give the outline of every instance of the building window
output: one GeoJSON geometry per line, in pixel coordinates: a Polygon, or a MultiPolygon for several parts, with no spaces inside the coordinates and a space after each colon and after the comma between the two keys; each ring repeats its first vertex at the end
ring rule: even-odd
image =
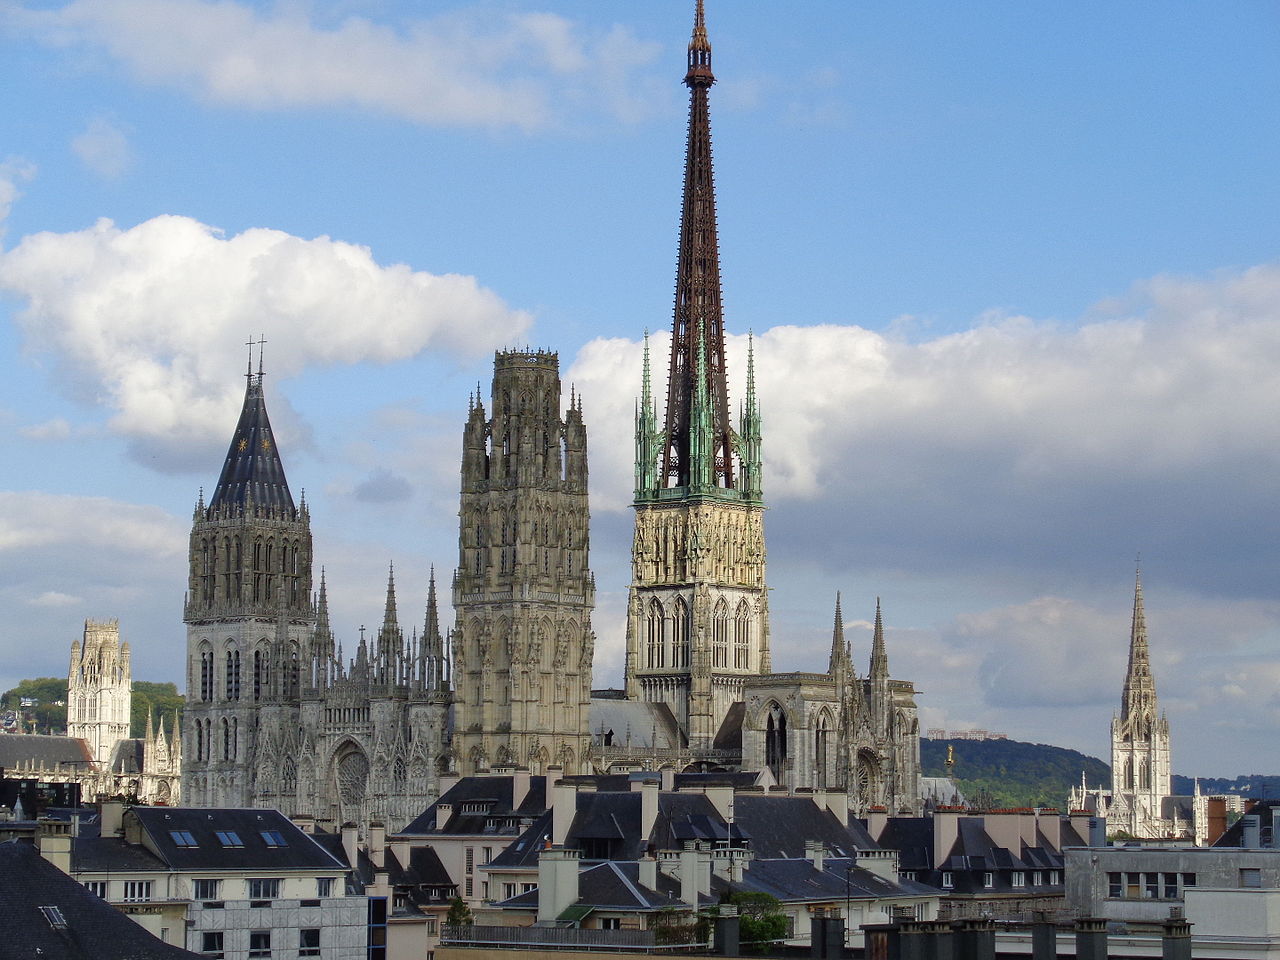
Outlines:
{"type": "Polygon", "coordinates": [[[223,933],[220,931],[206,931],[202,933],[201,946],[201,952],[209,956],[220,958],[224,956],[223,952],[224,948],[223,933]]]}
{"type": "Polygon", "coordinates": [[[215,831],[215,835],[220,843],[225,848],[240,848],[244,846],[243,842],[235,831],[215,831]]]}
{"type": "Polygon", "coordinates": [[[603,917],[600,922],[600,928],[604,930],[617,930],[621,929],[621,918],[617,917],[603,917]]]}
{"type": "Polygon", "coordinates": [[[152,881],[125,881],[124,902],[146,902],[151,900],[152,881]]]}
{"type": "Polygon", "coordinates": [[[945,889],[952,889],[954,885],[953,873],[949,872],[943,872],[941,876],[941,886],[945,889]]]}
{"type": "Polygon", "coordinates": [[[1043,874],[1039,871],[1035,871],[1033,874],[1032,882],[1034,886],[1041,886],[1043,883],[1043,874]]]}
{"type": "Polygon", "coordinates": [[[83,884],[90,892],[104,900],[107,899],[107,893],[108,885],[106,881],[87,881],[83,884]]]}
{"type": "Polygon", "coordinates": [[[55,905],[38,906],[39,911],[48,923],[52,929],[67,929],[67,922],[59,907],[55,905]]]}
{"type": "Polygon", "coordinates": [[[1179,897],[1178,880],[1178,873],[1165,873],[1163,876],[1164,894],[1164,898],[1169,899],[1175,899],[1179,897]]]}
{"type": "Polygon", "coordinates": [[[1049,880],[1050,885],[1059,885],[1061,882],[1060,871],[1050,871],[1049,880]]]}
{"type": "Polygon", "coordinates": [[[281,880],[277,878],[255,878],[249,880],[249,900],[269,900],[278,898],[281,880]]]}
{"type": "Polygon", "coordinates": [[[1159,873],[1146,873],[1144,876],[1144,896],[1148,899],[1157,899],[1159,896],[1159,873]]]}
{"type": "Polygon", "coordinates": [[[481,888],[481,898],[485,900],[489,900],[489,881],[482,881],[481,888]]]}
{"type": "Polygon", "coordinates": [[[473,878],[468,876],[465,880],[465,897],[470,898],[474,897],[474,891],[473,878]]]}
{"type": "Polygon", "coordinates": [[[312,929],[300,929],[299,934],[299,948],[298,953],[299,957],[320,956],[320,931],[317,927],[312,929]]]}
{"type": "Polygon", "coordinates": [[[1194,873],[1182,873],[1182,884],[1184,888],[1190,886],[1197,886],[1197,875],[1194,873]]]}
{"type": "Polygon", "coordinates": [[[1119,872],[1110,872],[1107,874],[1108,882],[1108,898],[1119,898],[1123,897],[1124,891],[1123,874],[1119,872]]]}
{"type": "Polygon", "coordinates": [[[474,862],[475,860],[473,847],[467,847],[465,850],[465,873],[470,876],[474,871],[474,862]]]}
{"type": "Polygon", "coordinates": [[[507,882],[503,884],[503,899],[509,899],[517,895],[517,885],[513,882],[507,882]]]}
{"type": "Polygon", "coordinates": [[[327,898],[333,896],[334,877],[324,877],[322,878],[317,878],[317,897],[322,898],[327,898]]]}
{"type": "Polygon", "coordinates": [[[268,847],[273,848],[283,847],[287,846],[287,842],[280,831],[272,830],[264,830],[259,832],[268,847]]]}
{"type": "Polygon", "coordinates": [[[1012,871],[1011,886],[1014,887],[1025,887],[1025,873],[1021,871],[1012,871]]]}
{"type": "Polygon", "coordinates": [[[200,901],[208,901],[220,899],[221,886],[221,880],[217,879],[196,879],[193,881],[194,891],[194,899],[200,901]]]}
{"type": "Polygon", "coordinates": [[[1261,872],[1260,868],[1241,868],[1239,871],[1239,886],[1242,888],[1261,888],[1261,872]]]}
{"type": "Polygon", "coordinates": [[[526,882],[521,884],[521,892],[524,893],[530,892],[537,889],[537,884],[535,883],[526,882]]]}
{"type": "Polygon", "coordinates": [[[492,861],[493,851],[493,847],[483,847],[483,857],[482,864],[488,864],[492,861]]]}
{"type": "Polygon", "coordinates": [[[271,931],[251,931],[249,938],[249,950],[248,957],[253,958],[267,958],[271,956],[271,931]]]}
{"type": "Polygon", "coordinates": [[[988,889],[994,887],[994,874],[991,872],[985,872],[983,879],[983,887],[988,889]]]}
{"type": "Polygon", "coordinates": [[[193,848],[198,847],[197,841],[191,832],[184,830],[172,830],[170,833],[171,838],[176,846],[183,848],[193,848]]]}
{"type": "Polygon", "coordinates": [[[900,874],[902,880],[912,881],[916,880],[916,873],[913,871],[905,871],[900,874]]]}

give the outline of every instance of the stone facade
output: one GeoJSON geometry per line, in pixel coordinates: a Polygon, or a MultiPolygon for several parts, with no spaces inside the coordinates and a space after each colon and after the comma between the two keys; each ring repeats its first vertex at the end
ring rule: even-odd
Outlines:
{"type": "Polygon", "coordinates": [[[453,644],[455,688],[454,747],[461,771],[468,774],[496,765],[522,764],[539,773],[552,763],[576,773],[590,748],[589,713],[594,637],[591,625],[595,583],[589,567],[586,434],[580,401],[572,398],[563,417],[557,354],[511,351],[496,354],[489,417],[480,398],[474,398],[464,432],[458,568],[454,580],[455,625],[453,644]]]}
{"type": "Polygon", "coordinates": [[[318,598],[312,594],[312,543],[306,503],[295,506],[268,420],[260,372],[250,376],[244,406],[213,498],[197,504],[191,533],[186,611],[188,663],[183,783],[184,801],[208,807],[272,807],[332,825],[347,822],[405,824],[420,810],[423,798],[434,795],[438,770],[448,764],[447,727],[450,685],[431,582],[423,631],[406,635],[398,623],[394,579],[390,576],[382,627],[372,639],[361,635],[354,659],[345,661],[329,627],[326,587],[322,576],[318,598]]]}

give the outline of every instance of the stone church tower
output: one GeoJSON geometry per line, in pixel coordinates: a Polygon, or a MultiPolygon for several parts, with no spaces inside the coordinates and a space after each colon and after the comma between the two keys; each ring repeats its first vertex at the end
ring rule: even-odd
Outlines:
{"type": "Polygon", "coordinates": [[[120,641],[118,620],[106,621],[85,620],[83,642],[73,641],[68,679],[67,718],[67,736],[85,740],[94,761],[100,765],[108,764],[118,742],[129,737],[132,696],[131,659],[129,643],[120,641]]]}
{"type": "Polygon", "coordinates": [[[260,367],[256,375],[250,370],[243,408],[213,498],[196,506],[190,543],[190,577],[185,612],[188,643],[187,716],[184,733],[183,800],[191,806],[275,807],[292,816],[312,817],[331,829],[349,820],[363,825],[377,820],[394,830],[408,823],[438,791],[439,770],[448,766],[449,673],[437,614],[434,577],[430,583],[424,629],[406,634],[399,624],[394,579],[390,574],[381,628],[369,638],[362,631],[354,658],[346,662],[330,628],[327,589],[322,575],[318,598],[312,595],[312,545],[307,506],[294,504],[267,414],[260,367]]]}
{"type": "Polygon", "coordinates": [[[727,383],[708,98],[714,79],[702,2],[698,2],[685,79],[691,93],[674,314],[665,419],[659,427],[650,385],[647,346],[642,392],[636,419],[635,525],[627,626],[626,688],[627,698],[668,705],[693,751],[711,750],[733,704],[743,700],[744,680],[770,670],[768,612],[761,484],[760,417],[749,358],[747,391],[737,431],[731,422],[727,383]]]}
{"type": "Polygon", "coordinates": [[[454,751],[464,775],[498,765],[528,765],[536,774],[554,762],[570,773],[579,772],[590,745],[588,717],[592,673],[594,582],[589,566],[586,433],[579,400],[572,399],[561,417],[561,386],[556,353],[509,351],[496,354],[489,415],[479,397],[474,398],[464,432],[461,477],[459,564],[454,580],[454,751]]]}
{"type": "Polygon", "coordinates": [[[1164,800],[1171,792],[1170,730],[1167,718],[1158,708],[1154,679],[1151,673],[1140,570],[1136,577],[1127,673],[1124,683],[1120,713],[1113,717],[1111,727],[1112,753],[1112,796],[1107,814],[1109,831],[1123,830],[1136,837],[1160,837],[1168,835],[1170,826],[1164,818],[1164,800]]]}
{"type": "Polygon", "coordinates": [[[260,367],[256,376],[250,368],[243,408],[213,495],[206,506],[202,495],[195,509],[189,549],[189,579],[184,618],[187,625],[187,697],[183,781],[184,802],[194,806],[251,807],[255,792],[254,764],[263,713],[279,713],[282,705],[297,700],[316,619],[312,603],[312,542],[307,507],[295,505],[267,414],[260,367]]]}

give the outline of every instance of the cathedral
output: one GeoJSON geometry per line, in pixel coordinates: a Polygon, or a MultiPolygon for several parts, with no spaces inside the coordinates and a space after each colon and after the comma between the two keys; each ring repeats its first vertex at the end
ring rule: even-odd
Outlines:
{"type": "Polygon", "coordinates": [[[324,577],[314,593],[310,517],[305,502],[294,503],[267,416],[261,365],[249,368],[244,406],[212,498],[195,505],[189,555],[184,802],[199,806],[269,806],[327,823],[382,821],[398,830],[437,795],[440,775],[519,767],[539,773],[554,765],[570,774],[645,769],[768,770],[775,783],[792,788],[847,789],[852,806],[915,813],[920,808],[918,724],[912,684],[890,678],[879,604],[867,676],[859,676],[844,638],[839,599],[828,673],[773,673],[765,563],[762,431],[752,352],[748,352],[745,398],[735,425],[730,416],[710,134],[711,49],[699,0],[685,77],[690,103],[673,330],[663,419],[659,421],[646,345],[635,426],[635,519],[623,689],[592,692],[594,580],[589,563],[588,457],[582,403],[575,395],[564,403],[556,352],[498,351],[488,403],[473,395],[462,434],[458,561],[452,580],[453,628],[442,637],[433,577],[421,633],[400,627],[391,576],[382,627],[347,659],[330,631],[324,577]]]}

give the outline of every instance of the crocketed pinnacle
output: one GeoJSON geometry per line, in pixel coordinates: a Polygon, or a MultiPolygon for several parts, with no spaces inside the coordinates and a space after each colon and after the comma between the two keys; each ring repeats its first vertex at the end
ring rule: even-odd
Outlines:
{"type": "Polygon", "coordinates": [[[208,504],[210,513],[224,506],[243,506],[249,501],[258,509],[282,511],[292,516],[296,511],[268,417],[263,391],[263,374],[260,367],[256,374],[250,370],[241,414],[235,431],[214,493],[208,504]]]}
{"type": "Polygon", "coordinates": [[[844,633],[840,591],[836,595],[832,644],[829,662],[829,672],[834,673],[840,668],[846,668],[848,664],[848,650],[844,633]]]}
{"type": "Polygon", "coordinates": [[[870,679],[888,679],[889,675],[882,620],[880,598],[877,596],[870,669],[870,679]]]}

